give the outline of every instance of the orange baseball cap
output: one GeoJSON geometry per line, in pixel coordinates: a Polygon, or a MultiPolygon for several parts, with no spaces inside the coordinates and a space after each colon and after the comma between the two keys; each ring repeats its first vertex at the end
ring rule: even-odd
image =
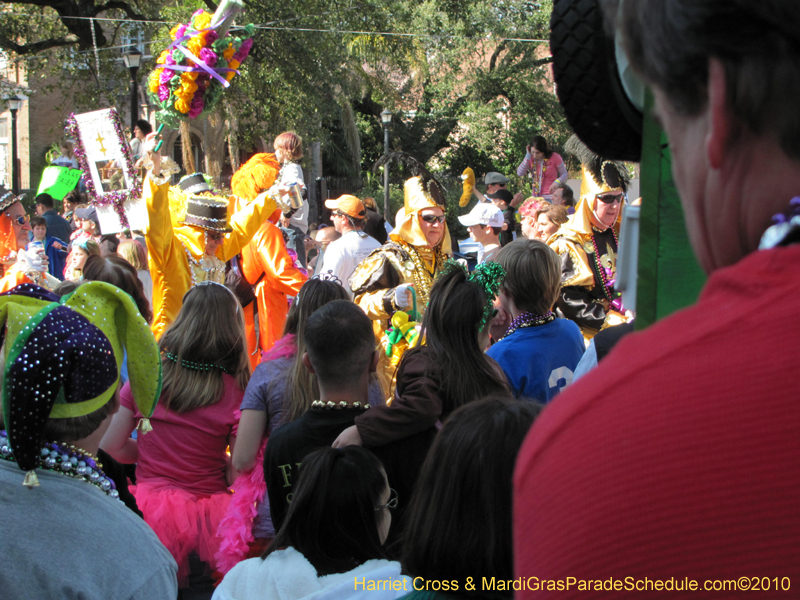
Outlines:
{"type": "Polygon", "coordinates": [[[364,206],[360,199],[352,195],[344,195],[336,199],[325,201],[325,206],[330,209],[334,210],[338,210],[351,217],[357,219],[362,219],[366,217],[366,211],[364,206]]]}

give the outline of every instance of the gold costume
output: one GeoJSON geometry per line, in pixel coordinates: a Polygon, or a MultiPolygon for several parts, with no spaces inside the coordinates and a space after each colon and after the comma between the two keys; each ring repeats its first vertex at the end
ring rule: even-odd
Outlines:
{"type": "Polygon", "coordinates": [[[591,218],[595,194],[606,192],[611,189],[607,184],[587,186],[587,182],[594,183],[590,174],[584,169],[583,196],[576,207],[574,215],[551,236],[547,243],[561,257],[562,269],[562,281],[557,306],[564,316],[578,324],[587,343],[602,329],[626,322],[626,318],[620,310],[621,302],[613,286],[616,275],[617,243],[622,213],[621,209],[613,228],[599,230],[592,225],[591,218]]]}
{"type": "Polygon", "coordinates": [[[185,196],[176,188],[171,188],[169,183],[157,184],[149,174],[145,180],[143,192],[148,212],[149,224],[145,234],[148,250],[148,261],[153,284],[153,322],[151,328],[157,340],[178,315],[185,293],[198,282],[209,280],[224,284],[225,262],[240,252],[251,240],[261,225],[277,208],[276,202],[265,194],[230,215],[229,226],[232,231],[224,235],[223,241],[213,257],[205,256],[205,229],[181,222],[185,211],[185,196]]]}
{"type": "MultiPolygon", "coordinates": [[[[393,300],[396,287],[403,284],[413,285],[416,295],[416,307],[420,321],[427,305],[431,287],[451,250],[450,236],[445,223],[443,239],[433,248],[429,247],[419,222],[419,212],[426,208],[445,208],[437,204],[419,176],[406,181],[404,189],[404,219],[390,234],[390,239],[382,247],[375,250],[357,267],[350,279],[351,288],[355,295],[354,300],[372,320],[376,339],[380,343],[384,337],[384,333],[390,326],[391,317],[397,309],[393,300]]],[[[390,358],[386,356],[385,348],[381,347],[377,375],[389,399],[394,395],[394,374],[396,367],[390,364],[390,358]]]]}

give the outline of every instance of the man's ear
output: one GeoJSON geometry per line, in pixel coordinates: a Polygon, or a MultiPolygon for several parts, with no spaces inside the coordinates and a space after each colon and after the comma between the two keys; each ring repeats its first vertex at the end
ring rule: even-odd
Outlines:
{"type": "Polygon", "coordinates": [[[308,370],[311,374],[312,374],[316,373],[312,365],[307,352],[305,352],[302,357],[302,361],[304,365],[308,370]]]}
{"type": "Polygon", "coordinates": [[[735,118],[727,102],[727,84],[725,78],[725,71],[721,61],[712,57],[709,61],[708,88],[708,107],[707,107],[709,122],[706,140],[706,149],[709,165],[715,169],[719,169],[722,165],[727,146],[734,134],[732,128],[736,126],[734,120],[735,118]]]}
{"type": "Polygon", "coordinates": [[[378,349],[374,350],[370,361],[369,368],[369,372],[372,373],[377,371],[377,367],[379,360],[379,354],[378,349]]]}

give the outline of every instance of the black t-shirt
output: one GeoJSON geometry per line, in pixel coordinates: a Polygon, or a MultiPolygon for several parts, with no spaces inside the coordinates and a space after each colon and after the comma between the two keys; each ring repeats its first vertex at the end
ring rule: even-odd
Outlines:
{"type": "MultiPolygon", "coordinates": [[[[271,515],[276,532],[280,528],[285,518],[302,461],[307,454],[319,448],[330,446],[342,431],[353,424],[355,417],[363,413],[363,409],[334,409],[330,410],[311,410],[299,418],[276,429],[269,438],[264,455],[264,474],[269,498],[271,515]]],[[[408,504],[418,474],[437,430],[433,427],[420,433],[372,450],[381,461],[387,474],[389,485],[398,492],[399,505],[393,516],[390,540],[397,539],[402,529],[402,515],[408,504]]]]}

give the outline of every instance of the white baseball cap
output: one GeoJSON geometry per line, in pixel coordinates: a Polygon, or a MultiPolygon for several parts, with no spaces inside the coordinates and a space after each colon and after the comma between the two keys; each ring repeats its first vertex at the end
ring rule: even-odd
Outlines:
{"type": "Polygon", "coordinates": [[[502,227],[504,222],[503,214],[501,209],[492,203],[479,203],[466,215],[458,217],[461,224],[468,227],[478,225],[497,227],[502,227]]]}

